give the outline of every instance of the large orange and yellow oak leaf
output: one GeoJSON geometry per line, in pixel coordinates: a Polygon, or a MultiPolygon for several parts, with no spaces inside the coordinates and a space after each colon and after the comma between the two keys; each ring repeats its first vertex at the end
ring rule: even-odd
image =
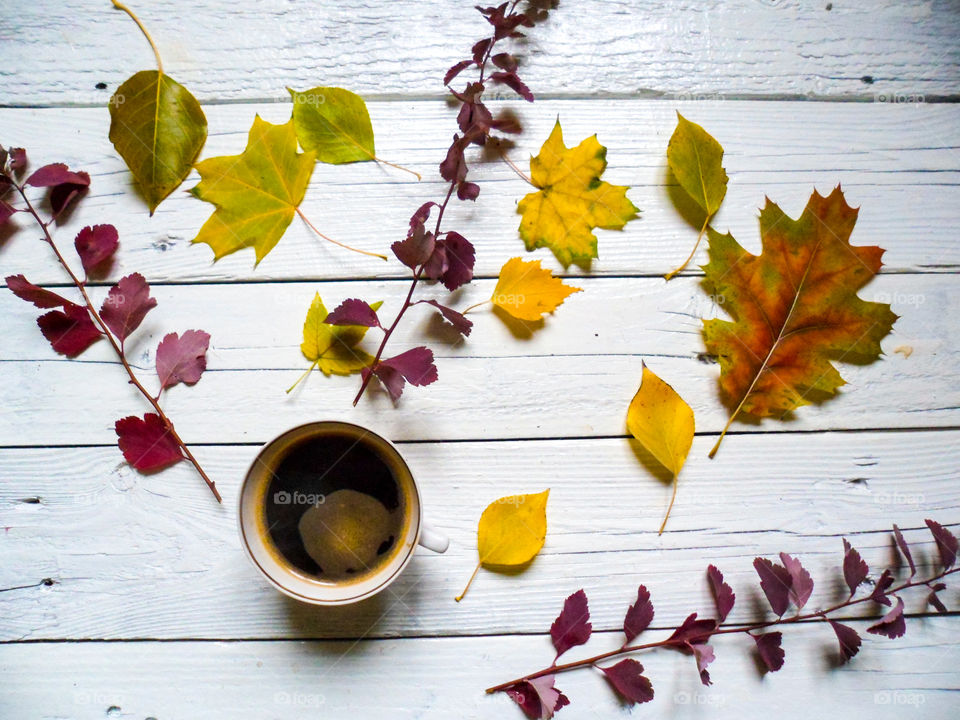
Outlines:
{"type": "Polygon", "coordinates": [[[834,395],[845,382],[832,362],[837,361],[868,363],[880,356],[881,343],[897,318],[888,304],[861,300],[856,293],[879,272],[883,249],[873,246],[853,246],[848,242],[859,212],[847,204],[839,186],[826,198],[814,192],[799,219],[794,220],[768,199],[760,215],[762,251],[758,257],[748,253],[730,234],[709,233],[709,262],[705,267],[705,288],[734,320],[704,320],[703,334],[707,350],[718,358],[721,367],[720,386],[725,400],[734,410],[710,456],[714,455],[726,431],[741,412],[757,417],[782,416],[799,407],[834,395]]]}

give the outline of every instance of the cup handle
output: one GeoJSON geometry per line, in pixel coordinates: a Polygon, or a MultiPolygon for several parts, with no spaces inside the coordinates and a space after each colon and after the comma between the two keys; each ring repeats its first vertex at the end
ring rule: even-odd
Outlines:
{"type": "Polygon", "coordinates": [[[443,533],[435,529],[428,524],[422,522],[420,530],[419,546],[420,545],[436,553],[445,553],[449,546],[449,538],[443,533]]]}

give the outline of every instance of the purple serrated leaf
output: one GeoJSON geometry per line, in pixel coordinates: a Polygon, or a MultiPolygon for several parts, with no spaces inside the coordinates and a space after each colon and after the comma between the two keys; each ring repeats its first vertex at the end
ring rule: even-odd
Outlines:
{"type": "Polygon", "coordinates": [[[689,649],[693,652],[702,684],[709,687],[712,683],[707,667],[711,663],[715,660],[714,652],[711,646],[706,644],[691,644],[689,649]]]}
{"type": "Polygon", "coordinates": [[[418,302],[431,305],[436,308],[447,321],[461,334],[465,336],[469,336],[473,326],[472,321],[460,312],[441,304],[437,300],[423,300],[418,302]]]}
{"type": "Polygon", "coordinates": [[[612,666],[604,668],[600,668],[616,692],[630,704],[650,702],[654,697],[654,692],[650,680],[643,675],[643,666],[636,659],[625,659],[612,666]]]}
{"type": "Polygon", "coordinates": [[[624,619],[623,630],[626,636],[626,644],[631,642],[650,625],[654,616],[654,609],[648,590],[641,584],[638,589],[636,602],[630,606],[624,619]]]}
{"type": "Polygon", "coordinates": [[[443,85],[449,85],[452,80],[464,70],[474,64],[474,60],[463,60],[450,67],[444,76],[443,81],[443,85]]]}
{"type": "Polygon", "coordinates": [[[896,545],[901,555],[906,561],[910,569],[910,577],[912,578],[916,573],[916,567],[910,550],[908,545],[904,539],[900,530],[896,524],[894,523],[893,528],[896,545]]]}
{"type": "Polygon", "coordinates": [[[896,601],[892,608],[888,611],[880,621],[867,629],[868,633],[885,636],[892,639],[898,638],[904,635],[906,629],[905,620],[903,616],[904,605],[901,597],[895,597],[896,601]]]}
{"type": "Polygon", "coordinates": [[[549,720],[555,712],[570,702],[555,686],[555,676],[551,674],[518,683],[505,689],[504,692],[517,703],[526,715],[533,720],[549,720]]]}
{"type": "Polygon", "coordinates": [[[66,183],[81,184],[89,184],[89,177],[88,173],[70,171],[67,165],[62,163],[54,163],[43,166],[32,173],[23,184],[35,187],[50,187],[66,183]]]}
{"type": "Polygon", "coordinates": [[[781,552],[780,557],[783,564],[790,576],[791,580],[789,591],[790,599],[798,610],[803,608],[812,593],[814,586],[814,582],[809,573],[802,565],[799,560],[785,553],[781,552]]]}
{"type": "Polygon", "coordinates": [[[122,342],[139,327],[147,313],[157,305],[157,300],[149,295],[150,287],[140,273],[133,273],[122,278],[110,290],[100,310],[101,318],[113,334],[122,342]]]}
{"type": "Polygon", "coordinates": [[[844,537],[843,542],[844,553],[843,564],[843,573],[845,581],[850,591],[850,597],[853,597],[859,585],[866,581],[869,573],[869,568],[867,564],[856,549],[852,547],[844,537]]]}
{"type": "Polygon", "coordinates": [[[761,588],[775,614],[782,616],[788,608],[790,603],[790,590],[792,579],[787,569],[767,559],[757,557],[754,561],[753,565],[761,580],[761,588]]]}
{"type": "Polygon", "coordinates": [[[708,580],[715,603],[719,623],[724,622],[734,606],[736,597],[731,588],[728,584],[724,582],[723,576],[720,570],[712,564],[708,566],[707,572],[708,580]]]}
{"type": "MultiPolygon", "coordinates": [[[[8,221],[18,210],[5,201],[0,200],[0,225],[2,225],[8,221]]],[[[0,192],[1,194],[4,186],[0,185],[0,192]]]]}
{"type": "Polygon", "coordinates": [[[351,298],[344,301],[326,316],[324,323],[332,325],[342,325],[372,327],[382,327],[376,312],[369,304],[359,299],[351,298]]]}
{"type": "Polygon", "coordinates": [[[513,90],[525,100],[529,102],[534,102],[534,97],[528,86],[522,81],[516,73],[512,72],[495,72],[490,75],[490,80],[505,85],[513,90]]]}
{"type": "Polygon", "coordinates": [[[931,586],[930,592],[927,597],[927,603],[933,606],[939,613],[947,613],[948,609],[941,600],[937,593],[947,588],[946,587],[945,583],[940,582],[931,586]]]}
{"type": "Polygon", "coordinates": [[[861,645],[861,640],[859,634],[852,628],[833,620],[828,621],[835,633],[839,644],[841,657],[841,662],[846,663],[859,652],[861,645]]]}
{"type": "Polygon", "coordinates": [[[380,379],[393,401],[397,401],[402,394],[406,381],[415,386],[425,386],[437,380],[438,376],[437,369],[433,362],[433,354],[431,350],[422,346],[413,348],[389,359],[381,361],[371,369],[366,367],[363,372],[364,380],[371,371],[380,379]]]}
{"type": "Polygon", "coordinates": [[[89,274],[95,271],[113,256],[118,246],[118,233],[114,225],[103,224],[81,228],[74,241],[75,248],[80,258],[85,272],[89,274]]]}
{"type": "Polygon", "coordinates": [[[9,147],[10,166],[13,171],[18,173],[23,171],[26,167],[28,161],[26,152],[24,148],[17,148],[9,147]]]}
{"type": "Polygon", "coordinates": [[[22,274],[7,276],[5,281],[9,289],[19,298],[31,303],[39,308],[44,309],[74,305],[70,301],[55,293],[29,282],[22,274]]]}
{"type": "Polygon", "coordinates": [[[560,656],[572,647],[584,644],[589,640],[592,630],[592,626],[589,621],[589,613],[587,596],[582,588],[566,598],[562,611],[551,626],[550,633],[556,651],[556,658],[560,656]]]}
{"type": "Polygon", "coordinates": [[[206,368],[206,353],[209,347],[210,335],[203,330],[187,330],[179,336],[175,333],[170,333],[164,337],[158,345],[156,353],[156,371],[161,383],[161,389],[169,388],[181,382],[190,385],[197,382],[206,368]]]}
{"type": "Polygon", "coordinates": [[[697,619],[698,614],[694,611],[684,621],[665,642],[666,645],[683,648],[691,645],[704,643],[718,626],[714,619],[697,619]]]}
{"type": "Polygon", "coordinates": [[[941,565],[944,570],[947,570],[955,564],[958,550],[958,539],[948,530],[938,523],[930,519],[925,519],[926,524],[934,538],[937,546],[941,561],[941,565]]]}
{"type": "Polygon", "coordinates": [[[53,310],[39,317],[37,323],[42,333],[56,352],[71,358],[76,357],[101,338],[102,334],[94,324],[86,307],[69,303],[64,305],[62,310],[53,310]]]}
{"type": "Polygon", "coordinates": [[[891,602],[886,595],[887,589],[893,584],[894,580],[893,576],[890,570],[886,569],[876,581],[871,594],[871,599],[876,602],[890,607],[891,602]]]}
{"type": "Polygon", "coordinates": [[[785,654],[781,646],[782,636],[782,632],[770,632],[759,635],[751,635],[755,642],[758,654],[769,672],[775,672],[783,667],[785,654]]]}
{"type": "Polygon", "coordinates": [[[395,242],[391,245],[391,249],[399,260],[409,268],[414,269],[428,261],[435,250],[435,242],[433,234],[424,230],[422,225],[418,225],[404,240],[395,242]]]}
{"type": "Polygon", "coordinates": [[[449,291],[453,291],[472,280],[475,261],[475,250],[473,245],[459,233],[451,231],[447,233],[442,242],[446,255],[447,267],[440,277],[441,282],[449,291]]]}

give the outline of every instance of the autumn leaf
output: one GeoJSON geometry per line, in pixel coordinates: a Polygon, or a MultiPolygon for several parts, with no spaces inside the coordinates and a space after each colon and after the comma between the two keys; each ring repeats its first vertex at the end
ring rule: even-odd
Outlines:
{"type": "Polygon", "coordinates": [[[726,192],[728,178],[722,164],[724,151],[721,145],[699,125],[689,121],[677,112],[678,122],[667,148],[668,166],[682,188],[705,214],[702,226],[693,249],[687,259],[677,268],[666,275],[665,279],[669,280],[684,269],[693,257],[711,220],[719,209],[726,192]]]}
{"type": "Polygon", "coordinates": [[[114,0],[114,6],[126,12],[137,24],[154,50],[158,69],[137,72],[123,83],[112,96],[109,103],[111,121],[109,138],[129,168],[152,214],[158,205],[184,181],[204,145],[207,135],[207,121],[199,103],[188,90],[165,73],[159,53],[152,39],[140,21],[129,8],[114,0]]]}
{"type": "Polygon", "coordinates": [[[547,528],[546,517],[546,507],[549,489],[537,494],[507,496],[493,502],[482,513],[478,527],[478,563],[463,592],[456,599],[457,603],[464,597],[481,566],[492,568],[508,568],[521,566],[531,561],[543,547],[547,528]]]}
{"type": "MultiPolygon", "coordinates": [[[[356,347],[366,334],[369,326],[357,325],[335,325],[327,323],[328,313],[319,294],[316,293],[307,314],[303,327],[303,340],[300,350],[311,364],[300,378],[287,391],[289,394],[314,368],[318,368],[326,375],[347,375],[358,372],[372,363],[374,358],[362,349],[356,347]]],[[[374,312],[382,305],[381,301],[368,305],[374,312]]]]}
{"type": "Polygon", "coordinates": [[[540,260],[527,262],[518,257],[507,261],[501,270],[498,281],[491,298],[492,303],[512,316],[521,320],[539,321],[545,313],[552,313],[570,294],[583,291],[583,289],[565,285],[560,278],[555,278],[548,269],[541,268],[540,260]]]}
{"type": "Polygon", "coordinates": [[[313,170],[315,157],[312,152],[298,153],[296,136],[292,121],[279,126],[266,122],[257,115],[249,132],[247,147],[241,155],[209,158],[196,165],[202,181],[190,191],[199,199],[216,204],[216,210],[202,227],[193,242],[209,244],[216,260],[245,247],[254,247],[258,264],[280,240],[302,201],[313,170]]]}
{"type": "Polygon", "coordinates": [[[685,462],[693,440],[695,428],[693,410],[671,387],[643,364],[641,385],[628,408],[627,429],[673,476],[673,493],[659,532],[663,532],[676,496],[678,476],[685,462]]]}
{"type": "Polygon", "coordinates": [[[154,413],[147,413],[142,418],[131,416],[116,421],[115,426],[119,446],[127,462],[139,471],[150,472],[162,469],[185,459],[179,443],[162,418],[154,413]]]}
{"type": "Polygon", "coordinates": [[[615,186],[599,179],[606,167],[606,148],[599,143],[595,135],[583,140],[575,149],[564,146],[561,126],[558,120],[538,156],[531,158],[531,181],[538,190],[525,196],[518,204],[517,210],[522,216],[519,231],[528,251],[541,247],[549,247],[565,268],[572,263],[588,265],[592,258],[598,257],[596,236],[591,232],[596,228],[621,230],[629,220],[636,217],[638,210],[626,196],[627,186],[615,186]]]}
{"type": "Polygon", "coordinates": [[[206,368],[206,353],[209,347],[210,335],[203,330],[187,330],[180,335],[173,333],[167,334],[157,346],[156,357],[156,371],[161,384],[161,390],[172,387],[181,382],[190,385],[197,383],[206,368]]]}
{"type": "Polygon", "coordinates": [[[803,405],[832,396],[845,382],[832,363],[841,359],[863,363],[875,360],[881,352],[880,344],[897,318],[888,304],[861,300],[856,293],[879,271],[883,249],[873,246],[852,246],[849,241],[858,213],[848,206],[839,187],[826,198],[814,192],[800,218],[794,221],[769,199],[760,216],[762,253],[756,257],[742,248],[731,235],[708,231],[710,261],[705,267],[705,288],[734,320],[706,319],[702,330],[708,353],[719,358],[721,390],[733,411],[710,456],[714,456],[726,432],[740,412],[758,417],[781,416],[803,405]]]}

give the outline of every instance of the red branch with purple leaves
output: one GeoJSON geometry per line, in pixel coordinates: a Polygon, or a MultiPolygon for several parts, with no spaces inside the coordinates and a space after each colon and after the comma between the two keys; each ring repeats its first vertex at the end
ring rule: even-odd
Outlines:
{"type": "Polygon", "coordinates": [[[48,312],[36,319],[40,330],[56,352],[73,359],[104,337],[115,352],[129,379],[155,411],[140,416],[129,416],[116,421],[115,428],[120,448],[129,465],[144,473],[162,470],[185,459],[193,464],[218,501],[222,500],[217,488],[177,432],[159,402],[163,391],[180,383],[191,385],[197,382],[206,367],[206,357],[210,336],[202,330],[188,330],[180,335],[171,332],[161,340],[156,351],[156,370],[160,384],[156,396],[150,393],[136,375],[126,355],[126,341],[157,303],[142,275],[133,273],[122,278],[110,288],[99,311],[88,294],[88,279],[106,274],[119,244],[117,229],[109,224],[84,227],[76,236],[74,246],[83,268],[83,280],[72,270],[54,241],[50,229],[69,206],[79,200],[90,184],[89,174],[81,171],[72,171],[63,163],[44,165],[25,178],[28,156],[23,148],[6,149],[0,146],[0,226],[22,212],[31,216],[43,232],[43,238],[82,297],[83,303],[76,303],[52,291],[31,283],[21,274],[6,277],[7,287],[18,297],[48,312]],[[52,215],[46,220],[41,216],[38,202],[28,197],[27,188],[45,190],[52,215]],[[23,207],[16,207],[5,199],[13,190],[19,195],[23,207]]]}

